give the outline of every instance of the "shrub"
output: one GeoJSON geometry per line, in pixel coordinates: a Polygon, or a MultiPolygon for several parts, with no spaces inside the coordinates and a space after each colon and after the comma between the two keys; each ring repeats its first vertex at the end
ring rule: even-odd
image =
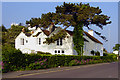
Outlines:
{"type": "Polygon", "coordinates": [[[71,60],[69,64],[69,66],[73,66],[80,65],[82,63],[80,61],[76,60],[71,60]]]}
{"type": "Polygon", "coordinates": [[[103,56],[108,56],[108,54],[107,53],[103,53],[103,56]]]}
{"type": "Polygon", "coordinates": [[[84,56],[76,55],[78,56],[74,55],[51,55],[43,54],[45,55],[41,54],[22,54],[20,50],[16,50],[16,49],[12,47],[6,46],[7,47],[3,47],[2,62],[3,60],[4,66],[3,64],[4,69],[1,71],[6,72],[10,71],[23,70],[39,69],[45,68],[48,68],[62,66],[70,66],[84,64],[90,64],[103,62],[107,62],[116,61],[117,57],[116,59],[116,55],[112,54],[110,54],[107,56],[84,56]],[[44,65],[41,64],[43,63],[39,63],[40,61],[43,62],[44,65]],[[44,63],[44,61],[46,58],[47,60],[44,63]],[[46,64],[46,67],[45,66],[46,64]]]}
{"type": "Polygon", "coordinates": [[[47,61],[46,63],[47,59],[41,61],[40,60],[33,63],[29,64],[29,67],[27,67],[31,70],[36,69],[41,69],[49,67],[48,66],[47,61]]]}
{"type": "Polygon", "coordinates": [[[2,71],[4,72],[18,70],[20,67],[21,69],[21,65],[22,66],[24,61],[22,53],[20,50],[17,50],[9,45],[5,45],[7,46],[2,47],[2,60],[4,64],[3,68],[4,66],[4,69],[2,71]]]}
{"type": "Polygon", "coordinates": [[[38,51],[37,54],[41,54],[50,55],[52,54],[48,52],[44,52],[38,51]]]}

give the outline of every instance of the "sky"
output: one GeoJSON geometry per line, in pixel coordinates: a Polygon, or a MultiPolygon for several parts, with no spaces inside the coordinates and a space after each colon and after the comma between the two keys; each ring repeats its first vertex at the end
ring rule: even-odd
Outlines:
{"type": "MultiPolygon", "coordinates": [[[[25,25],[26,20],[30,20],[32,18],[40,17],[42,13],[43,14],[50,12],[55,12],[55,8],[57,5],[61,5],[64,3],[62,2],[2,2],[2,24],[6,26],[4,27],[10,28],[11,23],[24,23],[25,25]]],[[[104,25],[104,29],[102,30],[94,25],[90,25],[91,28],[100,32],[109,40],[106,42],[100,38],[96,35],[94,33],[94,36],[98,39],[104,44],[103,46],[110,52],[111,52],[113,47],[117,42],[118,44],[118,3],[116,2],[89,2],[90,6],[97,7],[97,6],[101,9],[103,14],[108,15],[110,18],[111,16],[110,21],[112,21],[112,23],[105,26],[104,25]]],[[[84,29],[85,31],[89,31],[85,28],[84,29]]],[[[69,28],[69,30],[71,30],[74,28],[69,28]]],[[[82,3],[86,3],[88,2],[84,2],[82,3]]],[[[76,1],[75,3],[77,3],[76,1]]]]}

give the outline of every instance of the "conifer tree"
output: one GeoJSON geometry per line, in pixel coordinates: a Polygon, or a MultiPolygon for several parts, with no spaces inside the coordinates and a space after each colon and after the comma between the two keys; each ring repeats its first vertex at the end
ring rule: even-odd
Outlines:
{"type": "MultiPolygon", "coordinates": [[[[103,26],[111,23],[112,22],[108,20],[111,18],[106,15],[102,14],[102,10],[97,7],[93,7],[88,4],[76,3],[65,3],[64,1],[63,5],[59,6],[56,7],[56,12],[54,13],[55,12],[50,12],[46,14],[42,14],[41,18],[33,18],[29,21],[26,21],[26,24],[30,24],[32,26],[39,26],[45,28],[47,28],[51,23],[62,25],[66,28],[63,29],[67,29],[69,26],[74,27],[73,33],[74,32],[73,36],[74,48],[78,53],[80,55],[81,55],[81,51],[83,47],[84,43],[83,38],[83,27],[87,27],[88,29],[92,29],[88,26],[91,24],[93,24],[97,26],[101,29],[103,29],[103,26]]],[[[107,37],[102,36],[101,33],[96,31],[97,30],[92,30],[103,39],[107,41],[106,38],[107,37]]]]}

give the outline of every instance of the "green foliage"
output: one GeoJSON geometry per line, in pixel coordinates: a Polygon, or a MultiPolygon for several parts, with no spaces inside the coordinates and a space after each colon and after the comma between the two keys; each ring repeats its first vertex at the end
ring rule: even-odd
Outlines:
{"type": "Polygon", "coordinates": [[[14,48],[9,46],[5,46],[4,48],[3,46],[3,53],[2,60],[4,64],[3,69],[2,71],[4,72],[13,71],[24,70],[39,69],[48,68],[62,66],[70,66],[74,65],[89,64],[104,62],[109,62],[116,61],[117,57],[116,59],[117,56],[113,54],[111,54],[107,56],[81,56],[77,55],[79,56],[71,55],[47,55],[43,54],[45,55],[39,54],[23,54],[18,50],[17,50],[14,48]],[[77,60],[76,62],[73,60],[77,60]],[[80,62],[82,63],[78,63],[78,61],[80,62]]]}
{"type": "Polygon", "coordinates": [[[114,52],[116,49],[117,51],[120,50],[120,44],[115,44],[115,47],[113,47],[114,52]]]}
{"type": "Polygon", "coordinates": [[[23,65],[24,59],[22,59],[23,56],[21,51],[20,50],[16,50],[13,46],[12,48],[11,45],[5,45],[7,46],[3,46],[2,49],[2,60],[4,64],[4,67],[3,72],[11,71],[15,70],[19,70],[19,68],[23,65]]]}
{"type": "Polygon", "coordinates": [[[69,64],[69,66],[73,66],[80,65],[82,63],[80,61],[76,60],[71,60],[69,64]]]}
{"type": "Polygon", "coordinates": [[[2,32],[7,32],[7,30],[3,24],[1,27],[0,25],[0,28],[3,28],[1,29],[0,30],[2,30],[2,32]]]}
{"type": "Polygon", "coordinates": [[[69,64],[69,66],[84,65],[86,64],[90,64],[101,63],[105,61],[101,59],[99,59],[95,60],[97,59],[91,59],[83,60],[85,59],[79,60],[74,59],[76,60],[71,60],[69,64]]]}
{"type": "MultiPolygon", "coordinates": [[[[30,26],[35,26],[41,24],[41,27],[46,28],[52,23],[54,23],[60,25],[66,26],[65,29],[66,29],[70,26],[74,27],[74,34],[73,36],[74,48],[80,56],[81,54],[82,56],[83,50],[82,51],[84,43],[83,38],[83,26],[87,27],[89,30],[89,24],[94,24],[100,28],[103,29],[103,26],[111,23],[111,21],[109,21],[110,16],[109,18],[107,15],[100,14],[102,13],[101,9],[98,8],[100,7],[92,7],[88,4],[76,3],[78,4],[72,3],[65,3],[64,1],[63,5],[59,6],[56,7],[56,11],[55,13],[51,12],[53,13],[50,12],[46,14],[42,14],[41,18],[33,18],[29,21],[26,21],[26,23],[32,25],[30,26]],[[110,22],[107,22],[108,21],[110,22]]],[[[63,34],[57,34],[49,38],[46,38],[46,39],[45,43],[50,44],[50,43],[54,43],[58,38],[63,38],[65,37],[61,35],[63,34]],[[57,36],[58,35],[60,36],[57,36]]],[[[103,36],[100,35],[102,34],[98,32],[94,30],[92,30],[102,38],[105,40],[107,39],[103,36]]]]}
{"type": "Polygon", "coordinates": [[[41,69],[48,68],[47,59],[43,60],[42,61],[40,60],[39,60],[33,63],[29,64],[29,66],[27,68],[31,69],[29,70],[37,69],[41,69]]]}
{"type": "Polygon", "coordinates": [[[41,55],[43,54],[44,55],[53,55],[51,53],[47,52],[46,53],[44,52],[39,51],[39,52],[36,53],[41,55]]]}
{"type": "Polygon", "coordinates": [[[67,34],[66,31],[62,30],[59,31],[59,32],[48,38],[45,39],[47,40],[43,42],[49,45],[51,43],[55,43],[55,41],[62,38],[63,40],[65,38],[67,34]]]}
{"type": "Polygon", "coordinates": [[[82,55],[83,54],[82,50],[83,51],[84,40],[83,39],[83,25],[79,24],[81,25],[79,25],[75,27],[73,33],[74,31],[73,37],[74,49],[77,51],[78,55],[82,55]]]}
{"type": "Polygon", "coordinates": [[[23,28],[25,28],[26,32],[28,31],[27,27],[23,26],[18,26],[12,25],[10,29],[7,29],[7,32],[5,28],[4,31],[2,33],[2,42],[3,46],[4,44],[8,45],[6,44],[12,44],[14,47],[15,42],[15,38],[19,35],[23,28]]]}
{"type": "Polygon", "coordinates": [[[103,53],[103,56],[108,56],[108,53],[103,53]]]}

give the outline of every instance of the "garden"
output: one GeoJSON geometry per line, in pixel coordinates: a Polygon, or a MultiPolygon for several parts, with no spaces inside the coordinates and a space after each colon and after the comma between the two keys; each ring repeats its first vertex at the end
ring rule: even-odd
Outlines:
{"type": "Polygon", "coordinates": [[[56,67],[61,66],[70,66],[83,65],[90,64],[103,63],[117,61],[117,56],[113,54],[111,54],[103,56],[87,56],[71,55],[57,55],[44,54],[42,53],[41,55],[39,51],[39,54],[30,53],[32,54],[21,54],[23,53],[19,50],[16,50],[15,48],[8,46],[7,47],[3,47],[2,52],[2,63],[1,61],[2,68],[2,72],[5,73],[11,71],[16,71],[31,70],[43,69],[56,67]]]}

